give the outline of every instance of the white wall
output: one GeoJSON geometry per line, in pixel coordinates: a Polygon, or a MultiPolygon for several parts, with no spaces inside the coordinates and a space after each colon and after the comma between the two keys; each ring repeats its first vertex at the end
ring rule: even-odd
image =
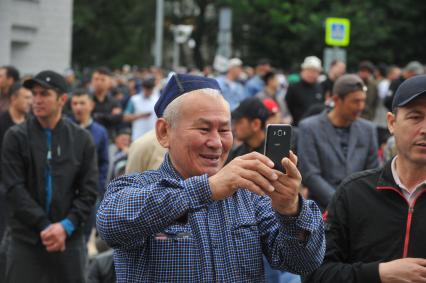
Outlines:
{"type": "Polygon", "coordinates": [[[61,73],[70,66],[71,58],[72,14],[72,0],[0,0],[0,65],[10,64],[16,66],[22,74],[34,74],[42,70],[51,69],[61,73]]]}

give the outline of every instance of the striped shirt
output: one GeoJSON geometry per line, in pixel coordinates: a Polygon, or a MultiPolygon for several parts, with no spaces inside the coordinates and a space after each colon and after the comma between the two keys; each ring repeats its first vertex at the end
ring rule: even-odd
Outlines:
{"type": "Polygon", "coordinates": [[[110,184],[97,216],[97,226],[100,234],[114,249],[114,259],[117,278],[117,282],[265,282],[262,258],[262,252],[266,256],[272,267],[298,274],[306,274],[317,268],[321,263],[324,255],[325,247],[323,224],[320,211],[314,202],[300,198],[301,209],[298,217],[285,217],[273,211],[269,197],[259,196],[243,189],[237,191],[233,196],[221,201],[213,201],[207,175],[196,176],[184,180],[173,168],[167,154],[165,160],[158,170],[150,171],[119,177],[110,184]]]}

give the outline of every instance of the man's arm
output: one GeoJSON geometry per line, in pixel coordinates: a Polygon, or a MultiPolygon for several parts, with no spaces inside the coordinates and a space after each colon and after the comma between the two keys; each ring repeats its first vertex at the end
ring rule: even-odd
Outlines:
{"type": "Polygon", "coordinates": [[[109,151],[108,153],[109,142],[108,135],[106,129],[102,127],[102,135],[99,152],[99,186],[101,189],[101,194],[103,195],[105,190],[108,171],[109,161],[109,151]]]}
{"type": "Polygon", "coordinates": [[[75,187],[77,191],[70,210],[66,218],[72,223],[74,230],[82,226],[89,216],[96,201],[98,182],[98,169],[95,145],[91,137],[87,134],[86,142],[83,151],[83,158],[80,169],[75,177],[75,187]]]}
{"type": "Polygon", "coordinates": [[[5,135],[2,151],[2,176],[5,188],[7,192],[8,201],[11,205],[14,215],[23,223],[35,229],[39,232],[48,226],[50,222],[42,207],[30,195],[26,186],[28,182],[26,179],[29,175],[27,171],[23,154],[30,152],[29,148],[21,148],[22,144],[20,143],[15,129],[10,129],[5,135]]]}
{"type": "Polygon", "coordinates": [[[369,169],[373,169],[379,167],[378,156],[378,145],[377,128],[374,124],[371,127],[371,135],[369,135],[370,140],[369,145],[369,147],[367,161],[366,165],[364,169],[366,170],[369,169]]]}
{"type": "Polygon", "coordinates": [[[142,246],[147,236],[160,232],[166,227],[182,216],[199,209],[210,203],[212,196],[208,180],[207,175],[193,177],[180,181],[176,179],[163,178],[155,173],[152,172],[144,174],[125,175],[117,178],[109,184],[108,188],[97,214],[97,227],[101,236],[111,247],[129,248],[133,248],[142,246]]]}
{"type": "Polygon", "coordinates": [[[321,174],[323,169],[319,157],[317,150],[318,145],[316,143],[314,139],[314,134],[309,126],[302,123],[299,126],[299,136],[297,141],[298,145],[297,148],[300,159],[300,168],[303,178],[303,182],[308,188],[310,193],[316,200],[320,206],[325,208],[330,201],[335,191],[335,188],[323,178],[321,174]]]}
{"type": "Polygon", "coordinates": [[[301,178],[300,173],[297,169],[297,158],[291,151],[289,158],[284,158],[282,164],[285,169],[285,174],[277,172],[279,176],[278,180],[272,183],[275,189],[274,192],[268,194],[271,200],[264,198],[259,198],[259,202],[256,206],[256,214],[259,221],[263,250],[272,266],[276,268],[287,270],[294,273],[301,274],[305,274],[314,270],[320,265],[324,256],[325,246],[323,223],[320,210],[314,202],[305,200],[298,194],[301,178]]]}

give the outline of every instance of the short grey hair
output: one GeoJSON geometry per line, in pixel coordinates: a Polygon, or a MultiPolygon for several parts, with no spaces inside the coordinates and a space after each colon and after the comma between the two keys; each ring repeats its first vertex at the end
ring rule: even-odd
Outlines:
{"type": "Polygon", "coordinates": [[[180,111],[182,104],[183,99],[189,95],[190,95],[196,92],[200,95],[205,95],[221,99],[228,108],[229,110],[229,104],[223,97],[221,93],[217,90],[216,89],[204,88],[205,89],[200,89],[189,92],[182,95],[173,100],[165,109],[164,112],[163,117],[169,125],[173,128],[175,127],[180,117],[180,111]]]}

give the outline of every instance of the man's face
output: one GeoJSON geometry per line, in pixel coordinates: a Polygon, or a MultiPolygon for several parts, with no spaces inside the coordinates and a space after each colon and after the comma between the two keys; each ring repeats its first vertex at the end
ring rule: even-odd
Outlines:
{"type": "Polygon", "coordinates": [[[335,108],[340,117],[346,121],[354,122],[362,113],[365,107],[366,96],[365,92],[360,90],[351,93],[347,95],[347,96],[343,98],[337,97],[335,100],[335,108]]]}
{"type": "Polygon", "coordinates": [[[426,97],[423,96],[403,107],[399,107],[397,114],[388,113],[388,126],[389,130],[395,137],[396,145],[399,157],[413,164],[416,164],[422,166],[426,166],[426,97]]]}
{"type": "Polygon", "coordinates": [[[94,72],[92,76],[91,84],[96,94],[97,93],[103,93],[108,91],[110,87],[111,83],[111,79],[108,75],[97,73],[99,72],[94,72]]]}
{"type": "Polygon", "coordinates": [[[247,142],[248,140],[252,138],[255,133],[254,128],[253,130],[253,125],[252,121],[245,117],[235,120],[234,125],[235,137],[239,140],[243,142],[247,142]]]}
{"type": "Polygon", "coordinates": [[[271,69],[271,65],[269,64],[261,64],[263,65],[258,65],[257,70],[258,68],[258,73],[261,75],[263,75],[270,71],[271,69]]]}
{"type": "Polygon", "coordinates": [[[131,141],[131,138],[129,134],[119,134],[115,139],[115,144],[119,150],[123,150],[127,149],[130,145],[131,141]]]}
{"type": "Polygon", "coordinates": [[[94,103],[91,99],[86,93],[85,95],[75,96],[72,97],[71,104],[72,111],[77,121],[82,122],[89,118],[94,107],[94,103]]]}
{"type": "Polygon", "coordinates": [[[336,79],[343,75],[346,71],[346,65],[342,62],[337,62],[331,69],[330,71],[336,79]]]}
{"type": "Polygon", "coordinates": [[[32,92],[28,89],[21,87],[15,95],[16,96],[12,96],[13,103],[18,111],[22,113],[27,113],[30,111],[33,98],[32,92]]]}
{"type": "Polygon", "coordinates": [[[366,81],[370,78],[372,74],[367,70],[366,69],[362,69],[358,71],[358,74],[360,78],[364,81],[366,81]]]}
{"type": "Polygon", "coordinates": [[[60,96],[55,90],[49,89],[44,88],[36,84],[32,89],[33,97],[33,102],[32,107],[34,115],[38,118],[44,119],[48,119],[54,117],[59,114],[64,104],[66,99],[64,95],[60,96]]]}
{"type": "Polygon", "coordinates": [[[306,68],[301,71],[301,76],[304,81],[310,84],[312,84],[316,83],[318,78],[320,74],[320,72],[316,69],[310,68],[306,68]]]}
{"type": "Polygon", "coordinates": [[[0,90],[2,90],[6,88],[7,84],[7,82],[6,69],[2,68],[0,68],[0,90]]]}
{"type": "Polygon", "coordinates": [[[232,74],[230,75],[236,79],[238,79],[240,76],[242,72],[242,67],[240,66],[235,66],[233,67],[228,71],[232,74]]]}
{"type": "Polygon", "coordinates": [[[219,97],[213,97],[205,94],[193,93],[183,98],[178,120],[175,127],[170,127],[167,139],[170,156],[175,169],[185,178],[202,175],[206,173],[210,176],[214,175],[222,168],[230,150],[233,140],[230,122],[230,113],[229,108],[225,101],[219,97]]]}
{"type": "Polygon", "coordinates": [[[278,76],[276,75],[275,75],[269,80],[268,81],[268,86],[272,89],[276,91],[278,90],[279,86],[278,76]]]}

